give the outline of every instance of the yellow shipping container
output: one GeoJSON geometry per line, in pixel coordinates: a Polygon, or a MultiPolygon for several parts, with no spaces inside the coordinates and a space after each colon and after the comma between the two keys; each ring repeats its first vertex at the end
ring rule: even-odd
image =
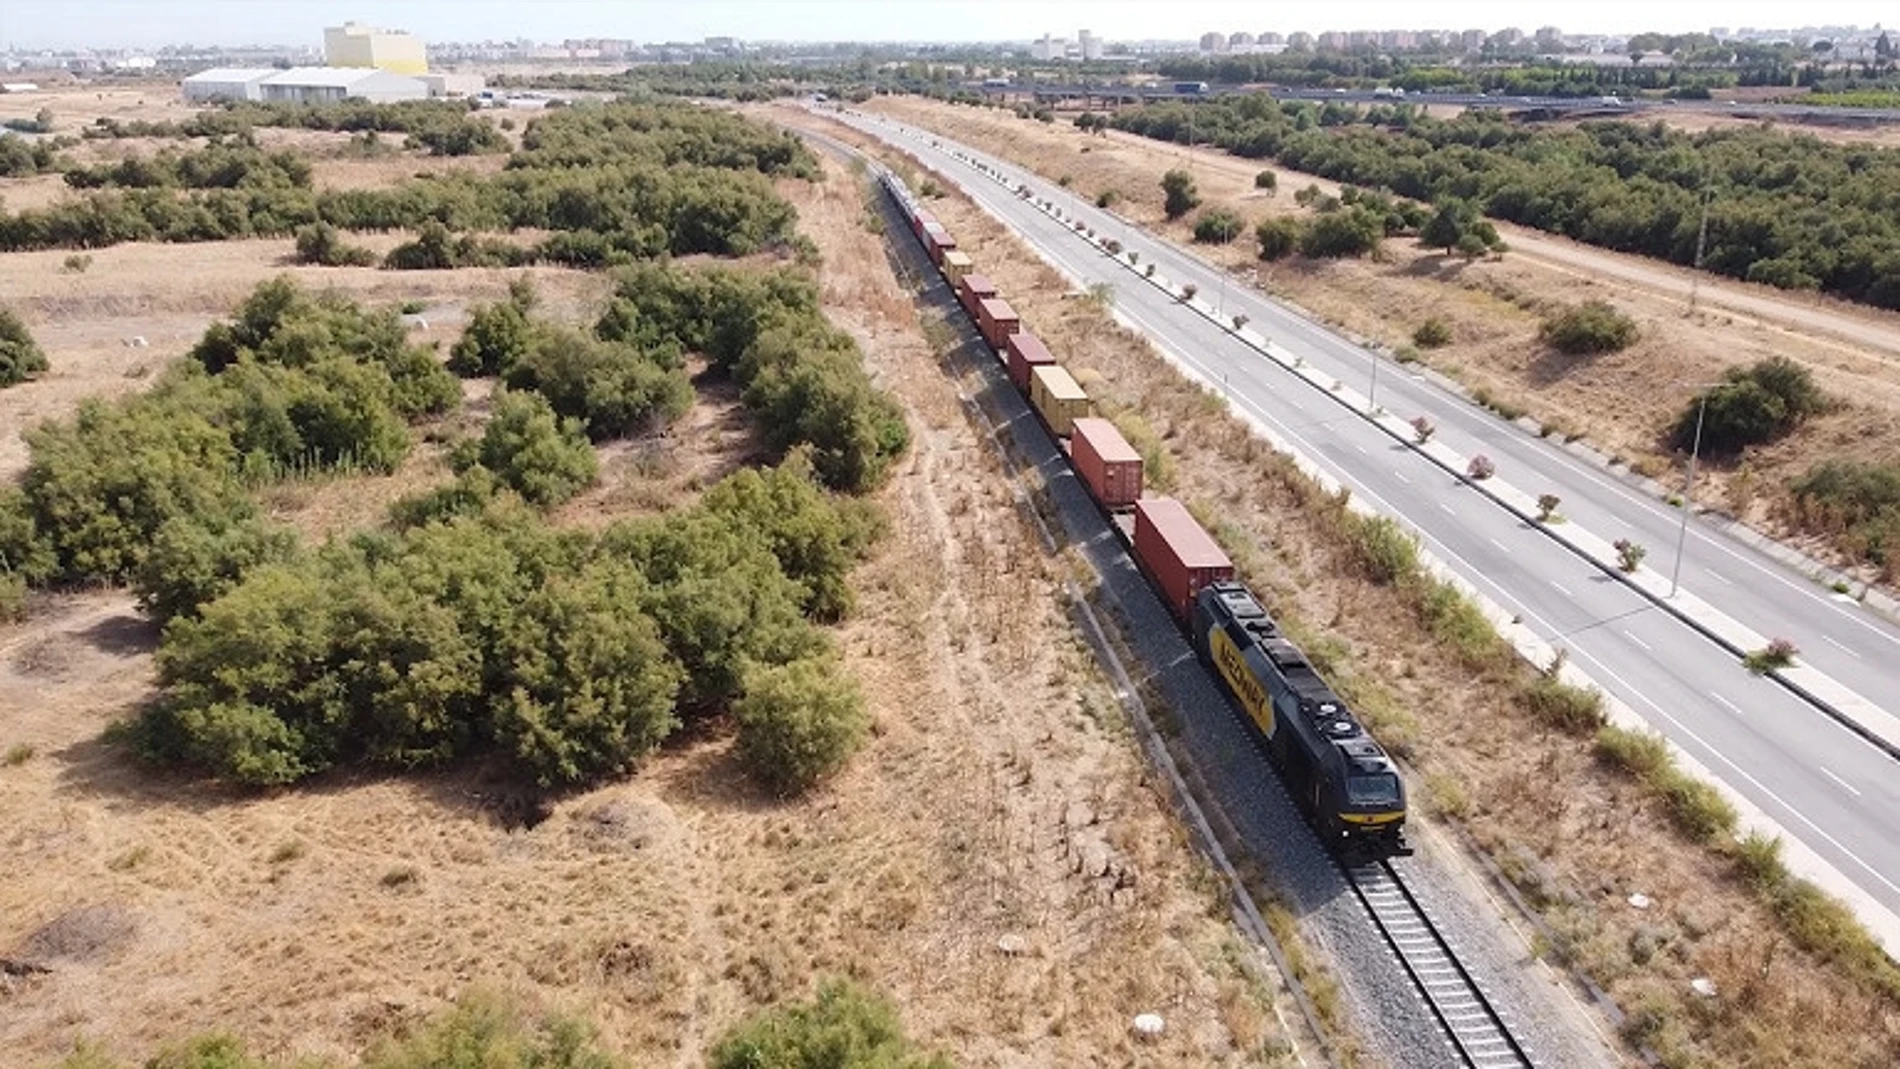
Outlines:
{"type": "Polygon", "coordinates": [[[1071,433],[1073,419],[1093,415],[1092,404],[1086,393],[1067,371],[1056,365],[1036,365],[1031,370],[1030,391],[1030,402],[1056,435],[1066,437],[1071,433]]]}
{"type": "Polygon", "coordinates": [[[973,262],[967,254],[957,250],[948,250],[944,255],[942,264],[944,272],[951,282],[953,286],[961,282],[962,278],[973,268],[973,262]]]}

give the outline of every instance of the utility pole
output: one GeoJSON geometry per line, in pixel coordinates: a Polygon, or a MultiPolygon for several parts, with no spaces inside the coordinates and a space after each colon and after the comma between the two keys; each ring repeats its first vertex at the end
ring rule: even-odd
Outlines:
{"type": "Polygon", "coordinates": [[[1705,189],[1692,275],[1692,285],[1689,309],[1691,316],[1696,312],[1699,291],[1699,283],[1706,242],[1708,215],[1713,189],[1705,189]]]}

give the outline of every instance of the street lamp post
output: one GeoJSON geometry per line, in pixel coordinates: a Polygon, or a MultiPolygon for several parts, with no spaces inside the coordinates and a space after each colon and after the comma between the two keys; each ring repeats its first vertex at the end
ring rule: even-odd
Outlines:
{"type": "Polygon", "coordinates": [[[1371,374],[1371,380],[1368,397],[1368,409],[1376,415],[1377,411],[1376,398],[1376,392],[1380,366],[1378,353],[1369,351],[1372,365],[1371,374]]]}
{"type": "Polygon", "coordinates": [[[1687,527],[1693,508],[1693,488],[1709,391],[1722,384],[1718,383],[1687,384],[1680,382],[1678,385],[1693,385],[1702,390],[1698,404],[1696,425],[1692,443],[1692,451],[1687,473],[1679,532],[1674,564],[1672,568],[1670,598],[1676,596],[1686,540],[1687,527]]]}

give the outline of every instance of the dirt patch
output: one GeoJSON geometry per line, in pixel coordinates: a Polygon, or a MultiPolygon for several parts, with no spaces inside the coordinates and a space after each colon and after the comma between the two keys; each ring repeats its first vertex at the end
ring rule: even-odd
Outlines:
{"type": "Polygon", "coordinates": [[[681,742],[626,780],[557,801],[535,826],[504,827],[509,791],[474,772],[395,779],[339,774],[291,792],[243,797],[136,767],[97,736],[150,692],[150,653],[97,651],[81,636],[129,607],[122,595],[59,599],[26,625],[0,630],[0,650],[45,641],[80,651],[55,687],[0,660],[0,742],[30,742],[36,755],[0,772],[0,867],[0,948],[10,948],[74,910],[108,902],[131,922],[115,949],[21,981],[0,1021],[0,1043],[28,1064],[50,1061],[83,1034],[123,1056],[146,1056],[159,1042],[213,1027],[252,1037],[261,1054],[343,1057],[376,1028],[411,1020],[476,981],[596,1017],[612,1046],[642,1065],[697,1066],[720,1029],[761,1003],[807,992],[816,973],[852,973],[897,996],[912,1032],[971,1066],[1125,1064],[1197,1066],[1255,1063],[1277,1040],[1271,1000],[1249,977],[1223,901],[1147,780],[1109,692],[1053,599],[1052,563],[1031,542],[990,454],[979,446],[873,235],[859,227],[864,201],[840,168],[825,184],[787,186],[824,254],[827,309],[862,342],[877,380],[904,399],[918,443],[883,492],[893,531],[858,576],[862,607],[838,638],[877,718],[872,742],[835,783],[808,800],[786,804],[751,791],[718,730],[681,742]],[[1167,1015],[1167,1036],[1137,1049],[1128,1022],[1147,1009],[1167,1015]]]}
{"type": "Polygon", "coordinates": [[[1706,464],[1712,500],[1753,524],[1843,564],[1842,556],[1787,528],[1778,518],[1787,500],[1786,483],[1820,456],[1881,461],[1900,451],[1900,315],[1703,276],[1656,261],[1613,254],[1518,227],[1499,225],[1513,251],[1501,259],[1467,264],[1405,240],[1388,241],[1382,261],[1260,263],[1250,236],[1253,223],[1268,216],[1308,214],[1294,204],[1294,192],[1310,184],[1335,194],[1339,186],[1304,174],[1203,149],[1196,152],[1115,132],[1100,137],[995,111],[891,96],[870,105],[1023,164],[1053,180],[1068,175],[1073,192],[1092,199],[1105,190],[1118,192],[1117,211],[1182,245],[1192,244],[1191,220],[1169,224],[1163,216],[1159,176],[1169,168],[1191,169],[1205,204],[1230,206],[1248,222],[1247,236],[1227,247],[1195,246],[1197,251],[1335,327],[1395,349],[1407,345],[1428,310],[1452,327],[1452,344],[1419,354],[1426,363],[1565,434],[1581,437],[1640,471],[1659,475],[1681,464],[1664,446],[1664,432],[1692,396],[1679,382],[1714,380],[1729,368],[1779,354],[1810,366],[1823,390],[1847,403],[1777,445],[1749,453],[1745,465],[1706,464]],[[1638,320],[1643,338],[1625,352],[1582,361],[1561,360],[1536,338],[1544,314],[1593,297],[1607,300],[1638,320]],[[1254,174],[1264,169],[1277,173],[1278,194],[1266,195],[1254,188],[1254,174]]]}
{"type": "Polygon", "coordinates": [[[1518,666],[1475,668],[1437,641],[1397,590],[1364,579],[1328,514],[1340,505],[1322,500],[1214,397],[1182,379],[1140,339],[1085,302],[1064,297],[1066,283],[1000,225],[958,195],[932,201],[931,209],[1042,338],[1134,439],[1166,454],[1157,488],[1200,506],[1257,591],[1387,744],[1405,754],[1413,772],[1417,819],[1433,832],[1432,809],[1450,812],[1515,879],[1559,936],[1548,952],[1584,968],[1653,1031],[1645,1041],[1680,1054],[1689,1041],[1710,1064],[1758,1067],[1891,1062],[1900,1044],[1892,1009],[1789,943],[1729,861],[1708,850],[1684,846],[1653,797],[1597,760],[1589,743],[1544,727],[1510,699],[1518,666]],[[1733,996],[1714,1009],[1687,996],[1689,980],[1707,976],[1733,996]],[[1626,905],[1635,890],[1653,900],[1647,913],[1626,905]]]}

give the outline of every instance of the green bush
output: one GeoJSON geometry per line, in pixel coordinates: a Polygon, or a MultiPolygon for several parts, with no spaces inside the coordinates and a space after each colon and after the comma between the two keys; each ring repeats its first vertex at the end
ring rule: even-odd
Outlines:
{"type": "Polygon", "coordinates": [[[295,233],[295,263],[324,266],[373,266],[376,262],[376,255],[368,249],[343,243],[338,230],[327,222],[315,222],[299,228],[295,233]]]}
{"type": "Polygon", "coordinates": [[[905,1034],[895,1008],[886,1000],[846,979],[823,983],[814,1002],[791,1004],[760,1012],[729,1030],[713,1048],[709,1058],[712,1069],[950,1069],[952,1063],[941,1055],[921,1051],[905,1034]]]}
{"type": "Polygon", "coordinates": [[[47,369],[47,359],[22,322],[10,309],[0,307],[0,388],[22,382],[47,369]]]}
{"type": "Polygon", "coordinates": [[[449,484],[400,498],[389,507],[389,523],[399,530],[435,523],[448,523],[458,518],[480,516],[502,489],[495,475],[484,467],[476,466],[465,471],[449,484]]]}
{"type": "Polygon", "coordinates": [[[431,219],[422,223],[414,240],[394,247],[383,257],[382,267],[393,270],[448,270],[473,267],[511,267],[533,262],[535,252],[500,239],[484,238],[469,234],[453,235],[441,222],[431,219]]]}
{"type": "Polygon", "coordinates": [[[1847,460],[1827,460],[1816,463],[1791,484],[1798,518],[1806,528],[1837,536],[1841,544],[1854,556],[1878,565],[1888,577],[1900,570],[1900,462],[1871,463],[1847,460]]]}
{"type": "Polygon", "coordinates": [[[200,605],[210,602],[239,584],[247,573],[263,565],[288,561],[296,549],[295,533],[264,521],[247,506],[225,515],[187,514],[168,519],[159,527],[132,581],[141,606],[160,622],[195,613],[200,605]]]}
{"type": "Polygon", "coordinates": [[[1672,761],[1666,741],[1661,735],[1649,732],[1631,731],[1611,725],[1605,725],[1596,732],[1596,748],[1599,756],[1639,779],[1647,780],[1672,768],[1672,761]]]}
{"type": "Polygon", "coordinates": [[[528,317],[528,308],[513,300],[475,306],[462,336],[452,347],[447,367],[454,374],[465,377],[485,377],[505,374],[524,361],[532,351],[535,342],[533,325],[528,317]]]}
{"type": "Polygon", "coordinates": [[[1164,194],[1164,211],[1169,220],[1179,219],[1201,204],[1192,176],[1188,172],[1176,169],[1165,173],[1161,183],[1164,194]]]}
{"type": "Polygon", "coordinates": [[[1744,368],[1732,368],[1725,374],[1723,382],[1702,392],[1686,406],[1669,434],[1672,446],[1685,452],[1694,446],[1699,414],[1701,418],[1701,448],[1718,456],[1737,453],[1748,446],[1772,441],[1790,432],[1808,417],[1826,410],[1831,401],[1814,385],[1809,369],[1784,357],[1771,357],[1744,368]]]}
{"type": "Polygon", "coordinates": [[[1540,720],[1566,733],[1582,736],[1592,736],[1606,724],[1602,694],[1596,690],[1567,684],[1551,675],[1543,675],[1523,689],[1523,698],[1529,711],[1540,720]]]}
{"type": "Polygon", "coordinates": [[[608,341],[564,327],[545,325],[536,328],[528,354],[506,370],[502,379],[511,389],[538,391],[561,417],[583,421],[587,435],[596,441],[659,431],[685,412],[692,404],[693,390],[673,347],[645,348],[608,341]]]}
{"type": "Polygon", "coordinates": [[[1254,181],[1254,188],[1271,192],[1277,191],[1277,174],[1270,170],[1262,170],[1256,174],[1254,181]]]}
{"type": "Polygon", "coordinates": [[[457,451],[452,464],[458,475],[478,465],[496,476],[500,483],[519,493],[525,501],[548,509],[569,499],[594,482],[598,473],[597,458],[579,419],[558,419],[547,401],[538,395],[501,391],[494,400],[493,412],[480,439],[457,451]]]}
{"type": "Polygon", "coordinates": [[[1390,584],[1411,579],[1420,572],[1417,540],[1389,517],[1354,517],[1350,518],[1349,541],[1363,574],[1374,583],[1390,584]]]}
{"type": "Polygon", "coordinates": [[[747,667],[742,680],[743,692],[732,708],[739,728],[738,751],[750,774],[781,794],[800,794],[834,773],[861,746],[871,722],[855,682],[831,656],[815,656],[782,664],[747,667]]]}
{"type": "Polygon", "coordinates": [[[1384,234],[1384,217],[1365,211],[1354,209],[1321,214],[1308,221],[1300,237],[1299,248],[1301,255],[1311,259],[1334,258],[1354,258],[1377,252],[1384,234]]]}
{"type": "Polygon", "coordinates": [[[1412,339],[1417,346],[1426,349],[1435,349],[1450,343],[1453,339],[1452,329],[1441,319],[1435,316],[1425,320],[1414,332],[1412,339]]]}
{"type": "Polygon", "coordinates": [[[1244,231],[1244,223],[1236,214],[1224,208],[1210,208],[1199,215],[1194,228],[1194,240],[1198,242],[1224,244],[1231,242],[1244,231]]]}
{"type": "Polygon", "coordinates": [[[1260,259],[1267,261],[1277,261],[1294,253],[1298,248],[1302,231],[1299,222],[1289,217],[1270,217],[1257,224],[1255,232],[1260,250],[1260,259]]]}
{"type": "Polygon", "coordinates": [[[1587,355],[1618,351],[1627,347],[1637,339],[1640,331],[1633,320],[1604,301],[1593,300],[1570,308],[1544,320],[1540,329],[1540,339],[1559,351],[1571,355],[1587,355]]]}

